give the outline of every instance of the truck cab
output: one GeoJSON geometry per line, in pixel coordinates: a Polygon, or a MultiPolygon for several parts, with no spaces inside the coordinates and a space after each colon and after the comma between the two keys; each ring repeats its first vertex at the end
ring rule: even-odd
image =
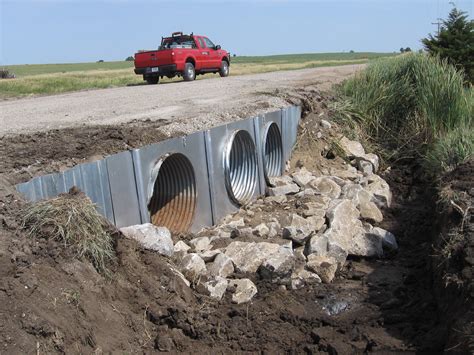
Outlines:
{"type": "Polygon", "coordinates": [[[160,45],[157,50],[140,51],[136,53],[134,58],[135,68],[135,73],[139,75],[143,75],[143,79],[152,84],[158,83],[160,78],[166,77],[171,78],[175,76],[182,76],[185,81],[193,81],[197,75],[208,73],[219,73],[221,77],[225,77],[229,75],[230,65],[230,57],[229,53],[221,48],[220,45],[215,45],[208,37],[194,34],[186,35],[181,32],[174,32],[171,37],[163,37],[160,45]]]}

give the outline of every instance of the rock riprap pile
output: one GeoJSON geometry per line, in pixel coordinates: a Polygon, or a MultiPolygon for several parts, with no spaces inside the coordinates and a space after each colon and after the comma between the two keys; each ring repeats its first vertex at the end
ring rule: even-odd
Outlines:
{"type": "Polygon", "coordinates": [[[344,265],[349,255],[377,258],[382,257],[387,251],[392,252],[398,248],[395,235],[375,225],[383,220],[383,209],[389,207],[392,199],[389,185],[376,173],[379,167],[379,158],[373,154],[366,154],[360,143],[351,141],[344,137],[340,143],[351,163],[340,169],[331,169],[327,175],[317,176],[303,167],[288,175],[271,179],[271,185],[267,189],[267,195],[240,209],[236,214],[226,217],[219,225],[205,229],[188,241],[181,240],[170,246],[170,237],[163,228],[151,225],[126,227],[121,230],[123,234],[136,240],[145,247],[171,258],[170,267],[182,278],[185,283],[200,293],[216,300],[221,300],[226,292],[231,292],[231,301],[238,304],[250,301],[258,292],[255,282],[262,279],[293,289],[298,289],[310,284],[331,282],[344,265]]]}

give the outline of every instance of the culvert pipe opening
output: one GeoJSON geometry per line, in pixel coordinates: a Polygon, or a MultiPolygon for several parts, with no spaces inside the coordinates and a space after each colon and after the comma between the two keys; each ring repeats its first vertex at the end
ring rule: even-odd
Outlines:
{"type": "Polygon", "coordinates": [[[283,160],[282,142],[280,130],[277,124],[273,122],[269,124],[265,127],[263,138],[263,157],[264,173],[267,184],[271,182],[268,180],[272,177],[280,176],[282,172],[283,160]]]}
{"type": "Polygon", "coordinates": [[[254,194],[258,178],[258,173],[255,144],[250,134],[244,130],[237,130],[229,137],[224,154],[224,163],[226,187],[229,195],[234,203],[241,205],[250,201],[254,194]]]}
{"type": "Polygon", "coordinates": [[[195,176],[193,166],[187,157],[180,153],[173,153],[165,156],[158,162],[153,170],[152,175],[155,179],[153,186],[153,190],[149,204],[150,219],[152,223],[158,226],[164,226],[174,233],[187,232],[191,226],[195,217],[197,194],[195,176]]]}

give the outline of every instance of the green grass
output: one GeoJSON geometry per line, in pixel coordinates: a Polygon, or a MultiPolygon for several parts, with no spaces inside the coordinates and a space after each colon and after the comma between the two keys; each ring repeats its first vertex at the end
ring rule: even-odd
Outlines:
{"type": "Polygon", "coordinates": [[[7,68],[19,78],[27,76],[57,73],[66,73],[97,70],[98,71],[124,69],[133,68],[133,62],[127,61],[114,61],[116,62],[90,63],[76,63],[54,64],[35,64],[15,65],[3,66],[7,68]]]}
{"type": "Polygon", "coordinates": [[[392,58],[387,58],[374,61],[364,70],[342,84],[338,89],[340,99],[335,108],[339,118],[353,128],[362,128],[359,132],[367,142],[384,146],[387,159],[422,158],[427,168],[431,173],[436,174],[452,169],[458,164],[472,157],[474,153],[473,132],[473,89],[464,87],[464,76],[452,66],[435,58],[419,54],[410,54],[392,58]]]}
{"type": "MultiPolygon", "coordinates": [[[[15,65],[6,67],[12,72],[16,74],[17,79],[0,80],[0,98],[8,98],[35,95],[49,95],[82,90],[116,87],[131,85],[139,85],[144,83],[141,76],[135,75],[133,71],[133,62],[120,62],[88,63],[62,64],[28,65],[15,65]]],[[[352,64],[361,64],[380,57],[394,55],[390,53],[317,53],[315,54],[300,54],[254,57],[232,57],[231,62],[231,75],[241,75],[261,73],[285,70],[291,70],[352,64]]],[[[170,79],[165,78],[163,82],[182,80],[178,78],[170,79]]],[[[214,77],[208,74],[197,78],[204,79],[214,77]]]]}

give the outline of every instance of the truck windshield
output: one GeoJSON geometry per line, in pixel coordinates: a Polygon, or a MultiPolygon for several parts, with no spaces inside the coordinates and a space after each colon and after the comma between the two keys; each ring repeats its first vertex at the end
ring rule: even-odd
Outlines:
{"type": "Polygon", "coordinates": [[[185,48],[187,49],[196,48],[196,45],[193,38],[189,36],[175,36],[177,37],[172,37],[164,38],[159,48],[159,50],[169,49],[180,48],[185,48]]]}

